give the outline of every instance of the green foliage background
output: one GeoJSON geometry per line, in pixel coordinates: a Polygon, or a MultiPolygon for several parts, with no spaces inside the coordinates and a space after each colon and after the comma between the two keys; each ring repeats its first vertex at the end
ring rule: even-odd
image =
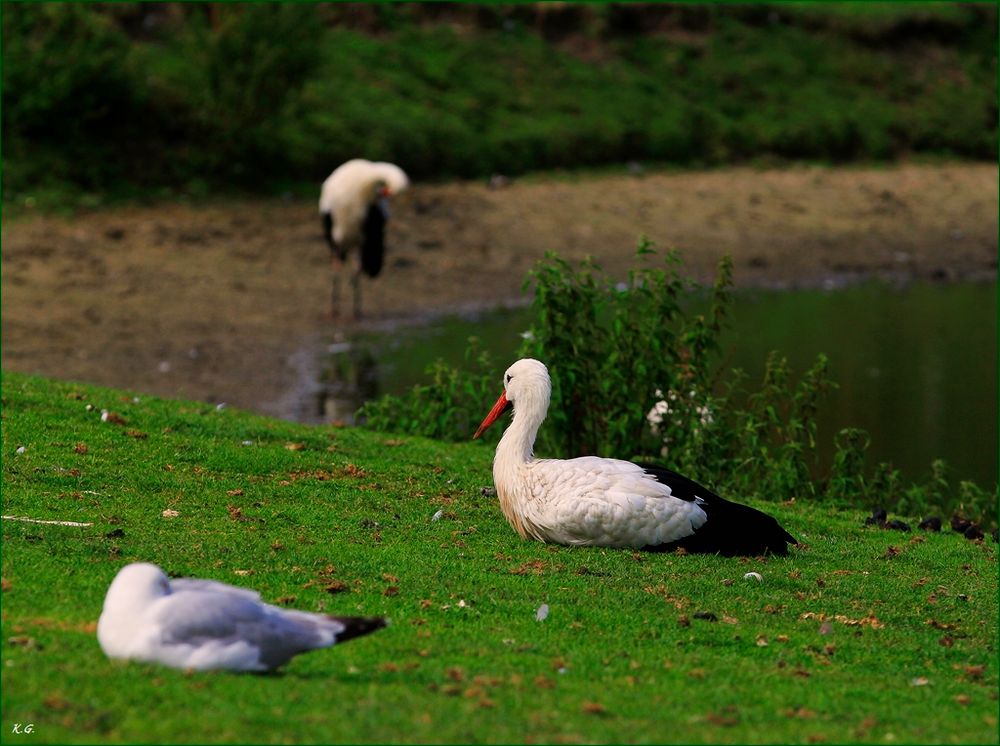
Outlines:
{"type": "Polygon", "coordinates": [[[475,177],[548,168],[598,166],[634,159],[697,166],[769,158],[829,161],[888,160],[915,153],[982,159],[997,158],[996,8],[987,4],[561,5],[358,4],[6,3],[3,7],[4,192],[7,200],[48,193],[184,193],[198,196],[217,189],[269,192],[314,185],[338,163],[357,155],[400,162],[416,178],[475,177]]]}

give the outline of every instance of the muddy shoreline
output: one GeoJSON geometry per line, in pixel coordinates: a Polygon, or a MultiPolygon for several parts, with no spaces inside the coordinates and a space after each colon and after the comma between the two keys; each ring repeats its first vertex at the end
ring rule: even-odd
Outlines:
{"type": "MultiPolygon", "coordinates": [[[[736,169],[714,172],[526,179],[493,189],[481,183],[417,184],[395,203],[389,230],[390,251],[382,276],[362,287],[368,326],[390,327],[449,313],[524,303],[522,284],[527,270],[549,249],[573,261],[592,254],[611,273],[625,274],[639,236],[645,234],[662,247],[677,247],[691,276],[709,282],[722,255],[733,255],[736,285],[779,288],[832,287],[873,278],[904,282],[915,279],[997,281],[998,169],[994,164],[949,164],[870,169],[799,168],[779,171],[736,169]]],[[[71,218],[44,216],[5,220],[2,235],[2,362],[5,369],[232,405],[272,414],[287,413],[289,392],[317,373],[305,351],[349,335],[350,325],[328,319],[330,275],[314,201],[261,200],[194,207],[174,204],[83,213],[71,218]]]]}

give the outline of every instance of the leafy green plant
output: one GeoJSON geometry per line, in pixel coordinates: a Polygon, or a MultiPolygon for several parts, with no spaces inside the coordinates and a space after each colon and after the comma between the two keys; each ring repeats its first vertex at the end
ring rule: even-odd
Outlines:
{"type": "MultiPolygon", "coordinates": [[[[358,422],[370,429],[426,436],[444,440],[468,440],[484,415],[483,404],[495,396],[500,373],[487,351],[480,350],[478,338],[470,337],[466,353],[467,367],[461,370],[449,367],[439,360],[428,367],[429,384],[415,386],[409,395],[401,397],[387,396],[367,402],[357,413],[358,422]]],[[[485,442],[496,442],[500,435],[499,428],[485,433],[485,442]]]]}
{"type": "Polygon", "coordinates": [[[536,357],[549,362],[553,386],[550,425],[541,433],[540,447],[571,455],[593,454],[606,455],[640,452],[648,432],[647,415],[659,392],[704,385],[729,297],[731,260],[723,260],[708,316],[692,313],[683,307],[695,286],[679,274],[679,260],[674,252],[666,252],[662,266],[650,266],[648,260],[657,255],[650,241],[642,239],[637,251],[638,267],[630,271],[626,282],[618,283],[587,258],[578,269],[551,253],[530,273],[528,282],[534,286],[533,310],[536,318],[520,351],[521,357],[536,357]]]}
{"type": "Polygon", "coordinates": [[[672,449],[666,445],[662,454],[680,469],[744,494],[756,494],[761,496],[812,497],[817,494],[816,473],[818,468],[816,430],[819,405],[825,393],[835,385],[827,376],[828,363],[824,355],[794,384],[787,360],[774,351],[768,356],[762,381],[756,391],[747,391],[744,372],[736,370],[714,387],[724,392],[714,396],[712,388],[690,392],[687,399],[677,396],[677,402],[684,402],[690,415],[680,420],[670,434],[672,449]]]}
{"type": "Polygon", "coordinates": [[[904,487],[899,474],[890,464],[883,462],[876,465],[869,475],[865,462],[865,453],[870,444],[870,437],[863,429],[849,428],[843,430],[837,435],[834,462],[827,482],[826,497],[845,505],[873,508],[879,507],[898,514],[919,517],[938,516],[946,521],[953,516],[959,516],[976,522],[987,528],[996,527],[999,493],[995,490],[991,493],[970,480],[960,480],[956,486],[949,477],[947,463],[939,458],[931,462],[928,478],[904,487]]]}

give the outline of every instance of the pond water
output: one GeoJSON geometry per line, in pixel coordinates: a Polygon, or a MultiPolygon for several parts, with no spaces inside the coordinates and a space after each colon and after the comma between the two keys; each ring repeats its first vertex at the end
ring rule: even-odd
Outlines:
{"type": "MultiPolygon", "coordinates": [[[[824,401],[819,426],[822,463],[829,464],[833,436],[841,427],[858,426],[872,433],[869,461],[890,461],[908,480],[926,477],[932,458],[944,458],[952,469],[951,476],[990,486],[996,484],[998,460],[997,419],[997,344],[996,285],[990,284],[911,284],[904,287],[870,284],[829,291],[815,290],[779,291],[749,290],[737,292],[722,347],[725,365],[746,370],[752,383],[760,380],[769,350],[777,350],[787,357],[795,375],[804,372],[821,352],[829,356],[832,378],[840,385],[824,401]]],[[[349,420],[362,401],[386,393],[400,394],[425,381],[425,367],[440,357],[455,367],[463,364],[467,337],[474,335],[501,361],[513,361],[530,317],[527,307],[439,319],[426,324],[402,326],[367,332],[349,341],[326,341],[314,367],[319,380],[293,418],[313,422],[349,420]]]]}

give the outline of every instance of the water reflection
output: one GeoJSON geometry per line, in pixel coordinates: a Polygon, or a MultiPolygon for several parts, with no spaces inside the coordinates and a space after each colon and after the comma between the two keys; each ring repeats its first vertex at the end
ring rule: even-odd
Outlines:
{"type": "MultiPolygon", "coordinates": [[[[831,463],[833,437],[840,428],[857,425],[872,435],[869,462],[890,461],[909,481],[926,478],[932,458],[946,459],[955,477],[991,486],[997,481],[997,369],[996,286],[984,284],[916,284],[902,289],[873,284],[834,291],[742,291],[736,294],[731,316],[732,327],[722,338],[722,365],[746,369],[752,383],[759,382],[768,351],[778,349],[798,375],[805,371],[821,351],[829,356],[832,376],[839,386],[825,401],[820,415],[821,467],[831,463]]],[[[463,366],[467,339],[474,334],[502,366],[513,360],[531,316],[524,308],[440,319],[421,326],[408,325],[371,330],[325,344],[309,390],[314,406],[291,417],[306,421],[351,423],[360,404],[384,393],[401,394],[426,381],[426,367],[441,357],[451,366],[463,366]]]]}
{"type": "Polygon", "coordinates": [[[315,395],[316,406],[315,413],[320,421],[326,423],[353,424],[355,413],[364,402],[377,398],[380,394],[379,367],[375,356],[370,348],[363,343],[343,341],[330,344],[320,369],[319,386],[315,395]]]}

